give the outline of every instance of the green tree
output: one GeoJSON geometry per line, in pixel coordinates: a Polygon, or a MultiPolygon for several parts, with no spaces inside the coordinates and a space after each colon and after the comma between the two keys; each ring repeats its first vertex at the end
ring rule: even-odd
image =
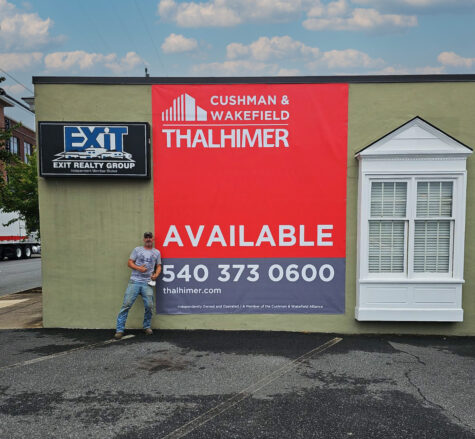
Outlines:
{"type": "MultiPolygon", "coordinates": [[[[37,160],[36,151],[29,157],[28,163],[24,163],[16,157],[5,165],[8,177],[8,181],[0,178],[0,208],[6,212],[19,212],[20,219],[25,221],[26,228],[28,233],[39,232],[39,216],[38,193],[37,160]]],[[[19,220],[15,219],[7,223],[9,224],[19,220]]]]}
{"type": "Polygon", "coordinates": [[[7,147],[9,139],[12,135],[12,130],[20,125],[16,125],[14,128],[6,129],[0,129],[0,163],[8,164],[14,162],[16,157],[15,155],[10,153],[7,147]]]}
{"type": "MultiPolygon", "coordinates": [[[[20,219],[25,221],[26,228],[28,233],[39,232],[38,180],[37,173],[37,159],[35,151],[28,159],[28,163],[24,163],[19,159],[17,155],[11,153],[6,147],[15,127],[5,130],[0,130],[0,209],[6,212],[19,212],[19,217],[10,221],[4,225],[8,225],[20,219]],[[3,179],[2,167],[7,171],[8,179],[3,179]]],[[[5,79],[0,77],[0,83],[5,79]]]]}

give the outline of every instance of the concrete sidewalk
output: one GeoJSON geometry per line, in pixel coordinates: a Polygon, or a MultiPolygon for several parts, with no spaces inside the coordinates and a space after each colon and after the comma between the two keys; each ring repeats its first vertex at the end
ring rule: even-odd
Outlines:
{"type": "Polygon", "coordinates": [[[0,297],[0,329],[21,329],[42,328],[42,299],[41,288],[35,288],[33,289],[0,297]]]}
{"type": "Polygon", "coordinates": [[[0,330],[0,437],[17,438],[183,438],[365,438],[463,439],[475,437],[475,338],[374,336],[249,332],[182,331],[161,331],[147,338],[142,332],[131,331],[132,338],[111,342],[112,331],[56,330],[0,330]]]}

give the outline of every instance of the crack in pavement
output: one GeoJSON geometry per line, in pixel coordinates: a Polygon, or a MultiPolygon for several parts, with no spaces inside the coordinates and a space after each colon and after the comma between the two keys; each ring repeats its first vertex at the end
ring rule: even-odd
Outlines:
{"type": "MultiPolygon", "coordinates": [[[[447,414],[449,418],[451,417],[458,421],[462,425],[466,427],[471,431],[475,431],[473,427],[469,424],[464,421],[458,416],[445,407],[431,400],[423,393],[421,388],[411,379],[410,374],[414,372],[414,368],[410,368],[404,372],[404,376],[405,376],[410,386],[414,388],[422,399],[424,401],[431,406],[438,409],[447,414]]],[[[409,356],[416,359],[417,363],[426,366],[426,363],[418,356],[412,353],[408,352],[404,350],[399,347],[394,346],[394,344],[390,342],[390,343],[397,351],[401,353],[409,356]]],[[[413,362],[409,364],[414,364],[413,362]]]]}
{"type": "Polygon", "coordinates": [[[420,357],[412,353],[406,351],[398,347],[398,348],[392,346],[400,352],[408,355],[416,359],[418,363],[423,365],[426,366],[426,363],[420,359],[420,357]]]}

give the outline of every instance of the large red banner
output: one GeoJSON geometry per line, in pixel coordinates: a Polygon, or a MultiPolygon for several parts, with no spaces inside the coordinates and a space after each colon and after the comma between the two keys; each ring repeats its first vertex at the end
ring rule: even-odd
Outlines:
{"type": "MultiPolygon", "coordinates": [[[[346,84],[235,84],[223,85],[153,85],[152,90],[153,122],[153,165],[157,246],[176,271],[177,261],[231,264],[235,258],[273,262],[280,258],[300,260],[299,282],[313,272],[312,268],[307,268],[307,276],[301,271],[304,261],[345,260],[347,131],[347,114],[348,88],[346,84]]],[[[165,286],[178,288],[180,284],[174,273],[164,279],[171,279],[165,286]]],[[[247,288],[244,282],[242,291],[233,290],[239,297],[247,288]]],[[[181,282],[194,282],[193,274],[188,281],[182,275],[181,282]]],[[[252,285],[254,293],[258,283],[252,285]]]]}

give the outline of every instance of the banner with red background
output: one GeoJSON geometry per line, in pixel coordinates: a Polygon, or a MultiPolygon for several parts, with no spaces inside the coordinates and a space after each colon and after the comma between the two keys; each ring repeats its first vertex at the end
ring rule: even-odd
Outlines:
{"type": "Polygon", "coordinates": [[[156,244],[163,256],[163,273],[157,285],[157,312],[168,314],[197,313],[343,313],[345,306],[345,246],[348,86],[344,84],[201,84],[197,85],[152,85],[154,201],[156,244]]]}

